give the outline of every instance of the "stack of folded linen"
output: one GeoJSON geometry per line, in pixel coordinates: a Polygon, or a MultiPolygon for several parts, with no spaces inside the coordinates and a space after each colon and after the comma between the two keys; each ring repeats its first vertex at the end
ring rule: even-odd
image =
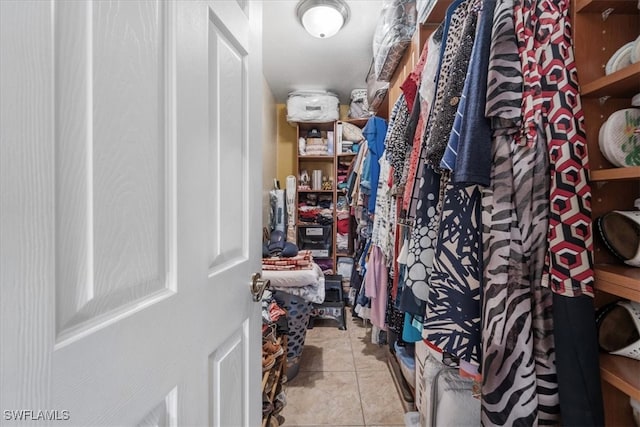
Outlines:
{"type": "Polygon", "coordinates": [[[310,250],[299,251],[298,255],[291,257],[278,257],[262,258],[262,270],[281,270],[285,271],[296,270],[309,270],[313,268],[313,258],[310,250]]]}

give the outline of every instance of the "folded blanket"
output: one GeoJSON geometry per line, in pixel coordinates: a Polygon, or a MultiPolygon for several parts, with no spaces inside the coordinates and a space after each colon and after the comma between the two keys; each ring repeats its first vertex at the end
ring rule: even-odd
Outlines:
{"type": "Polygon", "coordinates": [[[291,257],[278,257],[262,258],[262,270],[309,270],[312,268],[313,258],[310,250],[304,250],[299,252],[297,256],[291,257]]]}
{"type": "Polygon", "coordinates": [[[291,295],[298,296],[309,302],[316,303],[322,303],[325,297],[324,280],[324,275],[321,268],[315,263],[312,263],[312,268],[308,270],[290,271],[263,271],[263,279],[271,282],[271,289],[274,290],[284,292],[291,295]]]}

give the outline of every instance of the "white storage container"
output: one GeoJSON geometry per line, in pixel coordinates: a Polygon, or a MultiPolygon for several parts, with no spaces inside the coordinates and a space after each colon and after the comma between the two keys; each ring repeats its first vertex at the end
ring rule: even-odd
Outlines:
{"type": "Polygon", "coordinates": [[[330,92],[322,91],[296,91],[289,94],[287,102],[287,120],[291,122],[329,122],[339,120],[339,101],[338,96],[330,92]]]}

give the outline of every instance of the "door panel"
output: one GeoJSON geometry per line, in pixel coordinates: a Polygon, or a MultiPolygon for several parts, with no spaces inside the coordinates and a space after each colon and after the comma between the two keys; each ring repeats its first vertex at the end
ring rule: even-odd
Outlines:
{"type": "Polygon", "coordinates": [[[210,358],[211,397],[210,404],[210,425],[229,426],[235,426],[246,425],[246,416],[248,409],[244,391],[249,373],[244,362],[247,336],[243,328],[235,332],[223,345],[222,344],[210,358]]]}
{"type": "Polygon", "coordinates": [[[248,226],[246,207],[247,185],[245,179],[247,167],[247,137],[248,111],[246,103],[247,85],[247,53],[242,44],[247,42],[236,38],[234,34],[226,27],[216,12],[210,9],[209,18],[209,86],[210,160],[211,212],[212,226],[209,232],[211,243],[211,275],[226,266],[245,260],[247,255],[247,242],[245,230],[248,226]],[[232,176],[239,176],[239,179],[227,179],[232,176]]]}
{"type": "Polygon", "coordinates": [[[172,96],[173,68],[169,66],[173,18],[165,1],[144,2],[114,1],[93,3],[57,2],[54,11],[55,89],[56,251],[56,329],[58,343],[63,343],[89,329],[108,325],[135,305],[139,309],[149,297],[157,301],[160,294],[167,296],[176,285],[172,283],[175,248],[171,233],[175,226],[175,189],[171,185],[176,141],[165,130],[175,127],[174,100],[172,96]]]}
{"type": "Polygon", "coordinates": [[[42,411],[69,416],[70,425],[258,425],[260,421],[260,304],[253,303],[248,284],[252,272],[260,271],[261,186],[251,185],[261,179],[261,2],[132,0],[44,1],[0,1],[0,313],[0,402],[2,425],[22,425],[42,411]]]}
{"type": "Polygon", "coordinates": [[[177,390],[175,387],[141,422],[136,425],[139,427],[177,427],[177,390]]]}

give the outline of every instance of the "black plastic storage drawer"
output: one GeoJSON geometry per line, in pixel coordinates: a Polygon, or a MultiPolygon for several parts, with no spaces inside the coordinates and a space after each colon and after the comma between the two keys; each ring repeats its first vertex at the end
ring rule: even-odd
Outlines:
{"type": "Polygon", "coordinates": [[[314,257],[319,258],[332,257],[332,225],[298,225],[298,246],[300,250],[311,250],[314,257]]]}

